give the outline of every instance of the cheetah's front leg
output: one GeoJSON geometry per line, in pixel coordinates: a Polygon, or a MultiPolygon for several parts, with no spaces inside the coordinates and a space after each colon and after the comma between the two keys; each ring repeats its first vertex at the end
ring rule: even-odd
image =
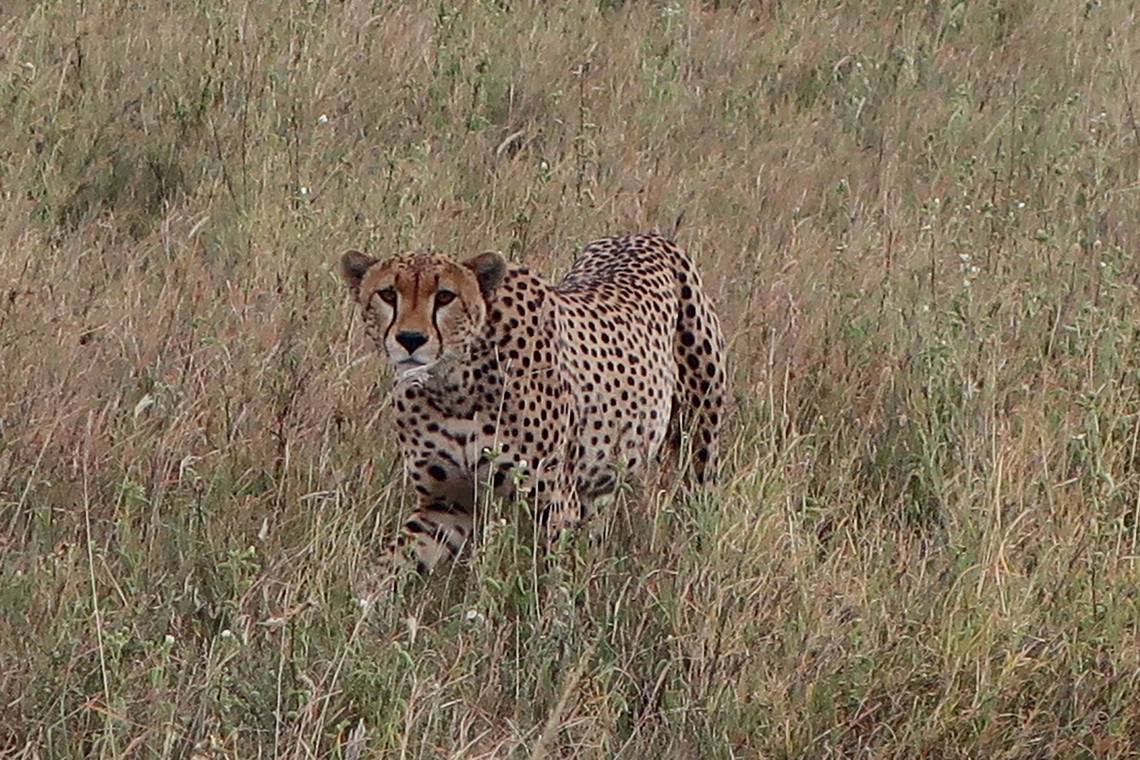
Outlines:
{"type": "Polygon", "coordinates": [[[414,570],[421,575],[429,575],[444,560],[458,556],[473,531],[473,517],[471,511],[463,506],[438,497],[424,497],[420,506],[411,514],[387,549],[370,570],[361,592],[361,601],[370,604],[382,598],[389,598],[394,594],[401,576],[414,570]]]}

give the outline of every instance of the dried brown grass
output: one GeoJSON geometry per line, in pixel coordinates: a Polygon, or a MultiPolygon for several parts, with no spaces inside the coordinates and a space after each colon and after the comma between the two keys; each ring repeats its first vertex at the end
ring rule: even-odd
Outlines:
{"type": "Polygon", "coordinates": [[[1139,404],[1137,396],[1137,68],[1132,11],[1116,3],[818,3],[378,4],[349,1],[277,4],[47,3],[0,21],[4,214],[0,222],[0,746],[8,757],[1131,757],[1140,752],[1135,701],[1139,404]],[[723,489],[707,500],[660,490],[620,504],[550,567],[538,562],[517,505],[501,505],[470,565],[414,590],[391,618],[363,626],[349,593],[359,565],[408,508],[384,403],[386,382],[330,267],[345,246],[381,252],[429,244],[457,252],[499,248],[556,276],[586,239],[623,230],[674,230],[699,262],[731,336],[735,398],[723,489]]]}

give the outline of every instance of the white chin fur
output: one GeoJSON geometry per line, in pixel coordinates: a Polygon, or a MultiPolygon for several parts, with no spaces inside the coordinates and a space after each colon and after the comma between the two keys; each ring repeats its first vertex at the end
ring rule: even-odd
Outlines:
{"type": "Polygon", "coordinates": [[[411,380],[422,379],[429,372],[436,362],[428,363],[423,363],[412,360],[405,360],[394,365],[395,378],[397,382],[402,382],[411,380]]]}

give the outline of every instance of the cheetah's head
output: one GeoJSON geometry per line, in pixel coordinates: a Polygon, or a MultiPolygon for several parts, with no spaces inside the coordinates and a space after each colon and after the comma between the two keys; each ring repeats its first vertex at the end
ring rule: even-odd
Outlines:
{"type": "Polygon", "coordinates": [[[462,357],[486,324],[487,301],[507,273],[507,265],[502,255],[494,252],[481,254],[461,263],[447,256],[432,252],[411,252],[380,260],[357,251],[348,251],[341,257],[341,274],[362,309],[367,331],[379,351],[391,361],[398,380],[412,370],[428,368],[443,359],[462,357]]]}

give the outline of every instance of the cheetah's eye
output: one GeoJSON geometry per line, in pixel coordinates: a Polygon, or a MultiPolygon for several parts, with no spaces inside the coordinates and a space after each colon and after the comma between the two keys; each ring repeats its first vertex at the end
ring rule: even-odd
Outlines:
{"type": "Polygon", "coordinates": [[[441,290],[436,293],[435,302],[437,307],[442,307],[454,301],[457,297],[456,293],[446,290],[441,290]]]}
{"type": "Polygon", "coordinates": [[[395,289],[391,287],[387,287],[377,291],[376,294],[381,300],[390,305],[395,305],[397,298],[397,294],[395,289]]]}

